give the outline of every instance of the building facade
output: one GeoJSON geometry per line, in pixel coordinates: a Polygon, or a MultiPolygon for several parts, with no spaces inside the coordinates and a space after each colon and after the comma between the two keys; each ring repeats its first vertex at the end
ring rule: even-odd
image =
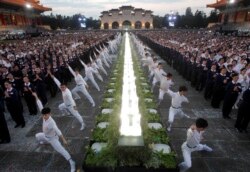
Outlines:
{"type": "Polygon", "coordinates": [[[34,25],[37,26],[42,25],[40,18],[40,14],[46,11],[51,11],[52,9],[41,5],[39,0],[0,0],[0,31],[10,30],[17,29],[24,29],[25,27],[34,25]]]}
{"type": "Polygon", "coordinates": [[[101,17],[100,15],[101,23],[101,29],[153,29],[153,18],[152,11],[139,8],[135,8],[131,6],[123,6],[118,9],[112,9],[108,11],[103,11],[101,17]]]}
{"type": "Polygon", "coordinates": [[[218,0],[213,4],[208,4],[207,7],[214,8],[220,11],[220,13],[219,22],[222,23],[226,24],[231,23],[250,23],[250,0],[218,0]]]}

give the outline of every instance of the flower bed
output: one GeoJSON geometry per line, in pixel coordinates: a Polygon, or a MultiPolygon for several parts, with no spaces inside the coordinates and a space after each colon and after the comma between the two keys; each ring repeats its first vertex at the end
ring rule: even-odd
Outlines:
{"type": "Polygon", "coordinates": [[[84,172],[104,172],[108,171],[121,172],[126,171],[133,172],[148,171],[152,172],[156,171],[158,172],[165,171],[178,171],[176,167],[176,160],[175,153],[171,150],[171,146],[169,146],[169,139],[164,128],[162,128],[161,118],[157,111],[156,105],[153,94],[151,93],[149,84],[142,70],[138,67],[139,65],[137,55],[134,48],[132,48],[133,63],[136,79],[137,94],[139,98],[139,110],[141,114],[141,120],[142,134],[144,142],[144,146],[138,147],[118,147],[118,140],[120,136],[119,130],[120,124],[121,98],[122,88],[122,83],[124,55],[124,39],[123,39],[113,74],[112,74],[110,83],[107,87],[104,97],[105,97],[101,107],[102,109],[102,113],[96,117],[96,127],[93,131],[91,142],[87,149],[83,165],[84,172]]]}

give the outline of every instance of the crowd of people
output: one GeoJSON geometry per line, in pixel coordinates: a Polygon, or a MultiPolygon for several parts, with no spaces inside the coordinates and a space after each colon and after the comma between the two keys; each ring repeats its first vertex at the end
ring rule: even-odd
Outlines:
{"type": "MultiPolygon", "coordinates": [[[[178,92],[173,92],[170,87],[174,84],[172,80],[173,76],[171,73],[167,73],[164,71],[162,63],[157,59],[154,56],[150,48],[148,47],[140,40],[135,36],[133,36],[134,43],[137,48],[141,62],[142,67],[147,67],[149,75],[148,76],[150,84],[152,81],[152,92],[154,92],[157,84],[159,84],[159,105],[163,99],[165,94],[168,94],[171,99],[171,105],[169,109],[168,120],[168,124],[167,131],[169,132],[171,131],[171,127],[174,121],[174,117],[178,115],[182,117],[191,118],[183,112],[182,107],[182,103],[190,103],[186,96],[188,89],[186,86],[180,86],[178,92]]],[[[197,118],[195,122],[187,131],[187,140],[183,143],[181,147],[183,155],[184,161],[179,164],[180,172],[184,172],[191,168],[192,164],[191,157],[191,153],[195,151],[205,151],[210,152],[214,150],[205,144],[200,143],[203,137],[203,133],[208,126],[207,120],[202,118],[197,118]]]]}
{"type": "MultiPolygon", "coordinates": [[[[190,84],[194,88],[201,94],[203,90],[204,98],[208,101],[210,101],[213,108],[220,108],[222,103],[222,115],[224,119],[231,119],[230,114],[233,109],[238,109],[237,119],[235,123],[235,128],[240,132],[247,132],[247,127],[250,120],[249,111],[248,113],[250,102],[250,90],[249,86],[250,78],[250,38],[246,38],[230,36],[218,35],[204,31],[177,31],[174,30],[170,31],[138,31],[136,34],[140,40],[151,48],[163,59],[183,76],[190,84]]],[[[156,65],[151,65],[152,70],[153,69],[157,68],[158,64],[155,60],[156,65]]]]}
{"type": "Polygon", "coordinates": [[[25,128],[24,107],[24,101],[31,116],[42,112],[43,122],[42,132],[35,135],[37,141],[41,144],[46,144],[48,143],[70,163],[71,171],[75,172],[75,163],[67,151],[60,143],[59,138],[67,145],[67,141],[51,116],[51,109],[47,107],[48,99],[47,91],[49,91],[51,97],[55,97],[58,91],[61,90],[63,102],[58,107],[62,114],[72,115],[80,122],[81,126],[80,131],[86,127],[82,117],[77,109],[76,99],[80,99],[79,92],[83,94],[95,108],[95,102],[88,90],[91,83],[99,92],[100,90],[95,78],[103,81],[102,75],[108,75],[107,70],[112,64],[113,59],[110,53],[114,54],[118,50],[118,46],[121,40],[121,34],[114,32],[90,31],[86,32],[43,35],[43,36],[26,40],[4,43],[0,45],[0,74],[1,72],[0,85],[0,144],[10,143],[11,139],[8,129],[4,113],[8,111],[12,119],[16,124],[13,128],[25,128]],[[71,93],[66,84],[71,81],[71,78],[74,78],[76,85],[71,93]],[[80,69],[84,69],[84,78],[81,74],[80,69]]]}

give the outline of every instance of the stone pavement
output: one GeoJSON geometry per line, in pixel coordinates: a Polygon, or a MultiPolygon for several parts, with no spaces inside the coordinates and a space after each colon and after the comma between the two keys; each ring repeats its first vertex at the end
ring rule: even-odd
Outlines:
{"type": "MultiPolygon", "coordinates": [[[[171,67],[164,62],[164,70],[173,74],[173,80],[175,85],[171,89],[177,92],[180,85],[185,85],[189,88],[187,97],[191,103],[183,104],[183,111],[191,117],[190,119],[184,118],[181,119],[177,117],[174,122],[172,130],[169,134],[171,142],[178,156],[178,162],[182,162],[183,160],[181,148],[182,143],[186,140],[186,130],[194,123],[196,118],[201,117],[208,119],[209,126],[207,130],[204,134],[204,143],[212,147],[214,151],[210,153],[206,152],[196,152],[192,153],[192,163],[193,167],[188,171],[193,172],[250,172],[250,134],[245,134],[237,132],[234,127],[234,123],[236,118],[237,111],[235,109],[232,113],[232,120],[227,120],[223,119],[221,109],[213,109],[210,105],[210,101],[206,101],[203,97],[203,92],[201,93],[192,88],[189,82],[188,82],[171,67]]],[[[166,94],[163,101],[159,107],[159,109],[163,122],[166,127],[168,116],[168,111],[171,104],[171,98],[166,94]]],[[[154,91],[156,99],[158,96],[158,91],[156,88],[154,91]]]]}
{"type": "MultiPolygon", "coordinates": [[[[225,120],[221,118],[221,110],[216,110],[211,108],[209,102],[205,101],[202,95],[190,87],[190,84],[187,82],[175,71],[171,67],[164,63],[164,67],[167,72],[171,72],[174,76],[175,85],[171,88],[176,92],[180,85],[187,85],[189,89],[188,98],[191,102],[183,106],[184,112],[191,116],[191,119],[176,119],[173,126],[171,133],[169,133],[173,147],[177,153],[179,162],[183,160],[181,150],[181,145],[184,141],[186,137],[186,129],[194,122],[197,117],[203,117],[208,119],[209,127],[207,131],[204,135],[205,138],[204,143],[212,147],[215,151],[210,153],[204,152],[193,152],[192,157],[193,167],[188,171],[193,172],[250,172],[250,134],[240,134],[235,131],[234,127],[235,116],[236,112],[233,112],[233,120],[225,120]]],[[[0,145],[0,172],[37,172],[41,171],[52,172],[69,172],[69,165],[62,156],[55,152],[50,145],[40,146],[35,139],[35,134],[41,131],[42,121],[39,115],[35,116],[29,116],[25,108],[25,117],[27,124],[24,129],[14,129],[14,124],[7,113],[6,116],[12,140],[10,144],[0,145]]],[[[102,101],[103,91],[106,85],[109,81],[108,77],[104,77],[104,84],[97,81],[101,88],[101,92],[97,92],[91,85],[90,92],[96,102],[96,108],[92,108],[88,101],[84,98],[77,101],[77,106],[87,125],[87,127],[84,131],[80,131],[80,125],[73,116],[61,116],[57,106],[63,101],[59,91],[56,97],[49,100],[49,107],[52,107],[53,116],[59,127],[69,142],[68,149],[74,160],[76,160],[78,169],[81,169],[85,151],[84,147],[88,145],[91,134],[91,129],[94,128],[95,117],[100,111],[99,105],[102,101]]],[[[165,98],[159,108],[162,118],[164,124],[166,124],[168,117],[168,109],[170,105],[170,98],[165,94],[165,98]]],[[[70,87],[72,89],[75,84],[73,80],[70,87]]],[[[155,90],[156,99],[159,90],[155,90]]]]}
{"type": "MultiPolygon", "coordinates": [[[[28,113],[25,103],[23,103],[25,108],[26,127],[14,129],[14,123],[8,113],[5,114],[11,137],[11,143],[9,144],[0,145],[0,172],[37,172],[41,171],[52,172],[66,172],[70,171],[70,166],[68,162],[49,145],[39,145],[36,141],[35,134],[42,131],[42,122],[41,115],[31,116],[28,113]]],[[[66,116],[61,116],[58,106],[62,101],[62,96],[60,91],[55,98],[49,98],[49,102],[48,105],[52,110],[53,117],[69,144],[67,148],[72,157],[76,162],[78,170],[80,169],[84,158],[85,148],[89,143],[89,139],[91,135],[91,129],[93,129],[95,125],[95,117],[100,111],[100,103],[102,102],[103,94],[105,87],[109,81],[109,77],[102,75],[104,80],[102,84],[97,78],[96,80],[100,87],[101,91],[99,92],[93,87],[89,81],[87,83],[91,86],[89,91],[96,103],[96,107],[93,108],[86,98],[80,93],[79,94],[82,98],[76,101],[77,107],[84,120],[87,127],[82,131],[80,131],[80,124],[72,115],[66,116]]],[[[75,81],[73,79],[68,88],[72,89],[75,85],[75,81]]],[[[111,70],[106,70],[110,73],[111,70]]]]}

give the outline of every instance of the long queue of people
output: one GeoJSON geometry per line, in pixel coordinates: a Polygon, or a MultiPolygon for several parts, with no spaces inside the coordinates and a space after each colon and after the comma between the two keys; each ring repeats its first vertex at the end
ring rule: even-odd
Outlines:
{"type": "MultiPolygon", "coordinates": [[[[216,35],[209,32],[193,31],[152,31],[146,32],[141,31],[136,33],[136,34],[140,40],[151,48],[162,58],[182,75],[190,84],[194,88],[199,92],[203,91],[204,97],[207,101],[210,101],[213,108],[220,108],[222,103],[222,115],[224,119],[231,119],[230,114],[233,108],[238,110],[237,118],[235,124],[235,128],[240,132],[247,132],[247,127],[250,120],[249,112],[250,98],[250,90],[249,86],[250,78],[250,38],[242,38],[230,36],[216,35]]],[[[153,69],[157,68],[158,64],[150,66],[153,69]]],[[[152,56],[147,54],[145,55],[152,56]]]]}
{"type": "MultiPolygon", "coordinates": [[[[153,54],[149,47],[148,47],[141,41],[135,36],[133,36],[134,43],[137,48],[138,52],[141,62],[142,67],[148,68],[148,74],[149,82],[152,83],[152,92],[154,92],[157,84],[159,84],[159,105],[163,99],[164,95],[167,94],[171,99],[171,104],[169,110],[167,131],[169,132],[171,131],[171,127],[174,121],[175,116],[178,115],[182,117],[191,118],[183,112],[182,107],[182,103],[190,103],[186,95],[189,89],[185,86],[180,86],[178,92],[171,91],[171,87],[173,84],[173,74],[165,72],[161,63],[158,59],[154,58],[153,54]]],[[[204,131],[208,126],[207,120],[202,118],[198,118],[195,122],[187,131],[187,140],[183,143],[181,147],[183,155],[184,161],[179,164],[180,172],[184,172],[188,170],[188,169],[192,167],[191,153],[195,151],[205,151],[210,152],[214,150],[205,144],[200,143],[202,140],[204,131]]]]}
{"type": "MultiPolygon", "coordinates": [[[[102,81],[102,74],[107,75],[106,69],[110,67],[112,60],[108,53],[116,50],[117,45],[117,41],[118,34],[114,32],[99,32],[89,31],[85,32],[62,34],[58,34],[33,38],[26,40],[21,40],[3,43],[0,44],[0,123],[0,143],[8,143],[11,141],[6,122],[4,112],[8,112],[15,123],[15,128],[21,127],[25,127],[24,106],[26,106],[30,115],[36,115],[42,109],[38,107],[45,107],[48,102],[48,91],[51,97],[55,97],[58,92],[58,88],[63,92],[66,88],[67,83],[71,81],[71,78],[75,78],[76,86],[72,91],[73,99],[80,99],[79,92],[83,94],[95,108],[95,103],[87,89],[92,84],[99,92],[100,90],[95,80],[95,76],[102,81]],[[85,70],[85,77],[83,78],[80,73],[81,68],[85,70]],[[90,83],[86,83],[89,79],[90,83]],[[40,102],[38,105],[37,100],[40,102]]],[[[67,97],[63,95],[64,103],[59,106],[60,111],[71,113],[82,123],[81,129],[84,129],[84,124],[79,114],[72,108],[68,110],[67,101],[75,102],[72,100],[67,100],[67,97]]]]}
{"type": "MultiPolygon", "coordinates": [[[[6,104],[7,109],[13,119],[16,123],[15,128],[20,127],[25,127],[25,120],[23,116],[23,106],[21,100],[23,96],[27,104],[30,115],[36,115],[38,110],[42,115],[43,123],[42,132],[36,134],[35,136],[39,144],[49,144],[70,163],[70,172],[76,172],[76,165],[68,151],[64,148],[59,140],[59,137],[66,146],[67,141],[51,115],[51,109],[47,106],[46,88],[52,87],[51,97],[55,96],[57,89],[61,90],[63,101],[58,107],[62,114],[62,116],[66,114],[72,115],[78,120],[81,125],[80,131],[84,129],[86,125],[80,113],[77,109],[77,105],[74,99],[80,99],[79,92],[81,92],[95,108],[95,102],[88,91],[89,86],[88,79],[99,92],[100,88],[95,80],[95,77],[103,81],[102,74],[109,75],[105,69],[110,68],[114,59],[110,54],[116,53],[121,40],[121,34],[117,33],[97,32],[93,33],[89,32],[86,35],[78,34],[77,37],[71,34],[62,39],[62,37],[54,37],[49,39],[49,43],[44,44],[38,41],[41,47],[33,49],[36,52],[26,53],[23,48],[21,52],[25,54],[21,59],[21,64],[24,66],[20,66],[20,61],[17,57],[16,45],[13,50],[6,48],[2,49],[5,63],[9,60],[12,62],[9,67],[4,64],[1,69],[3,70],[1,81],[3,85],[1,98],[0,127],[0,144],[6,143],[10,143],[10,137],[4,114],[6,104]],[[71,92],[67,86],[67,82],[71,80],[71,75],[74,78],[76,85],[71,92]],[[81,76],[80,69],[84,67],[85,77],[81,76]],[[14,56],[11,61],[8,55],[14,56]],[[15,75],[14,69],[20,75],[15,75]],[[50,82],[45,81],[46,76],[50,82]],[[42,47],[48,47],[41,51],[42,47]],[[45,60],[43,68],[42,65],[45,60]]],[[[29,42],[34,44],[35,40],[29,42]]]]}

